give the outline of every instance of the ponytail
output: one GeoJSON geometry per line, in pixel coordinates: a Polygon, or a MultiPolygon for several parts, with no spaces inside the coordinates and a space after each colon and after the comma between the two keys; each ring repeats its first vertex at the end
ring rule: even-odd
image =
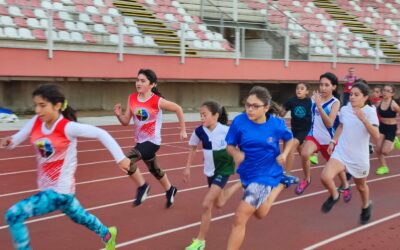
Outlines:
{"type": "Polygon", "coordinates": [[[61,111],[62,115],[67,119],[71,121],[75,121],[76,123],[77,119],[76,112],[72,107],[68,106],[64,109],[66,110],[61,111]]]}
{"type": "Polygon", "coordinates": [[[273,101],[270,101],[270,106],[268,112],[267,110],[267,114],[271,114],[282,117],[284,116],[286,112],[285,111],[280,105],[273,101]]]}
{"type": "Polygon", "coordinates": [[[162,95],[156,86],[154,86],[153,88],[152,86],[151,92],[158,96],[163,97],[162,95]]]}
{"type": "Polygon", "coordinates": [[[228,121],[228,114],[224,106],[222,106],[216,102],[214,101],[206,101],[200,106],[204,106],[208,108],[212,115],[219,114],[218,121],[220,123],[224,125],[227,125],[228,121]]]}
{"type": "Polygon", "coordinates": [[[219,111],[219,115],[218,122],[224,125],[227,125],[228,121],[228,115],[226,110],[224,106],[221,106],[219,111]]]}

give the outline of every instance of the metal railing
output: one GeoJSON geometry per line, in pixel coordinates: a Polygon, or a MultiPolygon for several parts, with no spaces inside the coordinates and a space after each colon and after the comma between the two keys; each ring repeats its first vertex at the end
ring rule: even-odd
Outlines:
{"type": "MultiPolygon", "coordinates": [[[[383,35],[351,35],[359,39],[354,41],[347,41],[357,45],[356,41],[365,44],[354,51],[368,52],[368,55],[354,53],[347,47],[343,45],[343,40],[341,36],[351,36],[346,33],[332,33],[326,32],[322,33],[305,31],[303,27],[294,30],[290,29],[288,24],[286,28],[282,28],[282,23],[273,23],[269,22],[268,28],[242,27],[238,25],[214,24],[209,24],[208,27],[231,30],[231,37],[227,37],[235,52],[227,51],[207,49],[197,49],[200,57],[220,57],[233,58],[238,66],[241,59],[257,59],[280,60],[284,61],[285,67],[289,67],[290,61],[298,60],[325,61],[332,62],[332,67],[335,68],[338,62],[344,62],[373,63],[377,69],[381,63],[390,63],[391,60],[399,57],[385,56],[380,46],[383,35]],[[245,35],[248,33],[256,34],[261,44],[265,45],[253,45],[260,52],[255,54],[247,53],[255,39],[251,39],[245,35]],[[274,41],[266,41],[265,38],[274,35],[275,44],[272,49],[265,44],[272,44],[274,41]],[[265,52],[271,52],[272,56],[257,56],[265,52]],[[369,44],[365,40],[370,40],[369,44]]],[[[107,52],[117,51],[117,57],[119,61],[123,61],[124,54],[154,54],[163,55],[160,50],[178,47],[164,46],[142,47],[149,49],[145,52],[136,50],[130,51],[133,48],[143,48],[139,46],[129,45],[125,40],[126,35],[132,37],[135,35],[125,33],[124,30],[125,25],[122,16],[113,17],[117,22],[108,25],[117,29],[118,44],[110,42],[110,33],[105,34],[96,32],[91,27],[89,33],[96,38],[97,43],[93,45],[88,43],[60,41],[53,36],[53,31],[55,31],[55,21],[60,20],[55,18],[54,10],[48,9],[44,9],[47,14],[47,27],[43,27],[47,34],[45,40],[49,58],[54,58],[54,51],[68,47],[72,51],[71,45],[75,44],[77,48],[84,44],[92,51],[104,51],[104,46],[111,49],[107,52]]],[[[185,64],[186,54],[186,47],[194,48],[193,41],[184,34],[191,29],[187,24],[178,23],[180,27],[180,42],[179,46],[180,56],[180,62],[185,64]]],[[[14,41],[23,42],[27,42],[25,47],[32,48],[36,43],[41,45],[37,47],[43,47],[43,43],[32,39],[28,40],[12,38],[4,36],[0,38],[0,46],[7,47],[15,46],[14,41]]],[[[170,28],[178,24],[173,22],[164,21],[170,28]]],[[[77,13],[70,10],[62,10],[75,17],[77,13]]],[[[386,41],[391,41],[394,37],[386,37],[386,41]]],[[[145,18],[133,18],[136,20],[149,20],[145,18]]],[[[19,6],[22,9],[31,7],[25,7],[19,6]]],[[[288,17],[286,22],[291,22],[288,17]]],[[[24,47],[22,43],[18,47],[24,47]]]]}

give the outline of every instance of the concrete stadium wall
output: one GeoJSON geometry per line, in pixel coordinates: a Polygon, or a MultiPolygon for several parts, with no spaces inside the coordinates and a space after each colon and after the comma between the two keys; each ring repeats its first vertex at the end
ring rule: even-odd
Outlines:
{"type": "MultiPolygon", "coordinates": [[[[196,111],[203,101],[213,100],[218,102],[231,110],[240,110],[246,96],[253,85],[259,85],[268,88],[275,102],[282,104],[295,94],[295,90],[296,82],[290,81],[283,83],[260,83],[254,84],[235,82],[175,82],[165,81],[159,83],[158,87],[163,96],[168,100],[175,102],[182,106],[186,110],[191,110],[196,111]]],[[[121,103],[124,109],[127,103],[128,96],[135,91],[134,80],[122,82],[104,81],[58,81],[55,83],[60,85],[70,104],[74,109],[82,111],[111,111],[116,103],[121,103]]],[[[33,90],[44,81],[0,81],[0,107],[4,107],[9,108],[18,113],[33,113],[33,107],[31,95],[33,90]]],[[[318,90],[318,82],[311,82],[309,94],[311,96],[313,90],[318,90]]],[[[341,85],[338,92],[342,93],[343,88],[341,85]]],[[[398,88],[396,98],[400,93],[398,88]]]]}
{"type": "MultiPolygon", "coordinates": [[[[62,90],[72,107],[78,110],[104,110],[111,111],[116,103],[120,103],[125,107],[127,103],[128,96],[135,91],[134,82],[98,82],[55,82],[62,87],[62,90]]],[[[158,85],[160,91],[166,99],[177,103],[186,109],[196,109],[204,100],[214,100],[228,107],[235,107],[239,106],[239,84],[215,83],[163,82],[158,85]]],[[[36,87],[43,82],[29,81],[4,81],[0,83],[0,106],[7,107],[18,113],[31,113],[33,109],[31,94],[36,87]]]]}

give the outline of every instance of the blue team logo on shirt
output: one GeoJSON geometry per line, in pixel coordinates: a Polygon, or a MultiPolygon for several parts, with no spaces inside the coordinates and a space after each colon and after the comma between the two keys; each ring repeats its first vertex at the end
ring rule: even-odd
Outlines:
{"type": "Polygon", "coordinates": [[[138,119],[140,121],[144,121],[148,120],[149,116],[149,112],[144,108],[140,108],[135,111],[135,115],[136,119],[138,119]]]}
{"type": "Polygon", "coordinates": [[[299,118],[304,118],[306,115],[306,109],[302,106],[296,106],[294,109],[294,116],[295,116],[299,118]]]}
{"type": "Polygon", "coordinates": [[[38,140],[34,143],[34,144],[42,157],[44,158],[48,158],[52,156],[53,155],[55,151],[50,140],[46,138],[42,138],[38,140]]]}
{"type": "Polygon", "coordinates": [[[273,143],[274,142],[274,138],[272,137],[268,137],[267,140],[268,143],[273,143]]]}

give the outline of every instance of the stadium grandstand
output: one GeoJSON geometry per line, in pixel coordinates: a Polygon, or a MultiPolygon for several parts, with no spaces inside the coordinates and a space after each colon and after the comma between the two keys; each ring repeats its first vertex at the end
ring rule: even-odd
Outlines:
{"type": "Polygon", "coordinates": [[[129,93],[134,91],[133,82],[139,68],[150,68],[156,71],[160,79],[159,87],[163,95],[187,108],[194,108],[207,99],[216,99],[228,107],[240,107],[243,94],[254,84],[267,85],[276,100],[282,101],[293,94],[294,83],[301,81],[316,83],[320,74],[330,71],[342,77],[349,67],[356,67],[358,76],[373,84],[400,83],[398,72],[400,60],[400,0],[336,0],[294,1],[282,0],[81,0],[0,0],[0,107],[6,107],[18,112],[31,111],[30,93],[37,85],[44,82],[55,82],[61,84],[77,110],[111,110],[115,103],[125,101],[129,93]]]}

